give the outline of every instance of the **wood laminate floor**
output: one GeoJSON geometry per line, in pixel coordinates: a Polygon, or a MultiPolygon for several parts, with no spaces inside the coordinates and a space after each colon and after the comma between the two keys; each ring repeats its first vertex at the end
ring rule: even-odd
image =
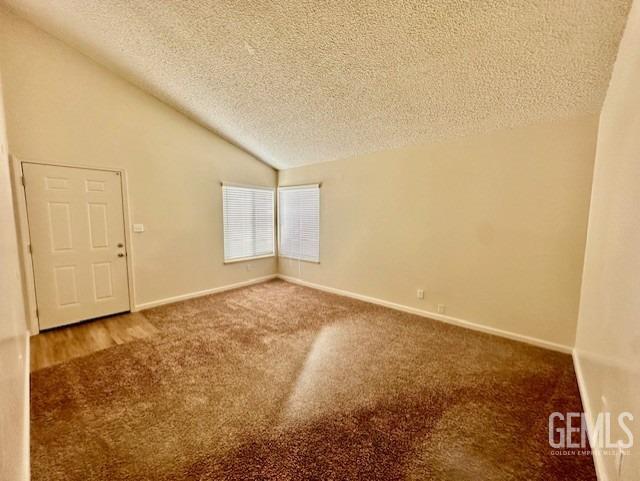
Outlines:
{"type": "Polygon", "coordinates": [[[127,313],[119,315],[111,316],[45,331],[31,338],[30,342],[31,362],[31,372],[61,363],[75,358],[85,356],[104,349],[154,335],[158,330],[141,313],[127,313]]]}

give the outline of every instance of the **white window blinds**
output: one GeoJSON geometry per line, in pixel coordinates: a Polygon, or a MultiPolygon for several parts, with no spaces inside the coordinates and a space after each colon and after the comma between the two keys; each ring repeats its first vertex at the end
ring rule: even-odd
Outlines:
{"type": "Polygon", "coordinates": [[[287,187],[279,189],[279,256],[315,262],[319,262],[320,224],[320,190],[319,185],[308,185],[296,187],[287,187]]]}
{"type": "Polygon", "coordinates": [[[228,261],[274,254],[274,190],[268,188],[222,185],[223,199],[224,249],[224,260],[228,261]]]}

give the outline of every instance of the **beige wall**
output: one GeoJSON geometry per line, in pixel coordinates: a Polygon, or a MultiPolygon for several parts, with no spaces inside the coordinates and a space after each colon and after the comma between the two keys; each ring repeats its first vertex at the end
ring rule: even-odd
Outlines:
{"type": "Polygon", "coordinates": [[[146,233],[133,235],[133,253],[137,305],[193,292],[205,290],[275,273],[277,265],[273,258],[247,263],[223,266],[223,246],[220,180],[249,184],[276,185],[276,171],[230,144],[38,29],[0,8],[0,64],[4,70],[9,143],[11,154],[23,160],[31,159],[56,163],[125,168],[128,176],[131,222],[145,224],[146,233]]]}
{"type": "MultiPolygon", "coordinates": [[[[607,409],[616,414],[629,410],[635,417],[633,428],[636,446],[624,461],[621,481],[640,480],[640,317],[640,52],[640,3],[636,0],[631,11],[601,115],[596,158],[576,347],[576,353],[592,417],[607,409]]],[[[615,457],[604,456],[602,466],[611,481],[615,481],[615,457]]]]}
{"type": "Polygon", "coordinates": [[[5,121],[2,97],[2,85],[0,82],[0,479],[10,481],[28,479],[28,342],[29,336],[25,319],[21,274],[19,259],[8,158],[8,147],[5,132],[5,121]]]}
{"type": "Polygon", "coordinates": [[[304,280],[433,312],[438,304],[446,304],[446,315],[571,347],[574,342],[597,124],[595,115],[580,118],[510,130],[423,147],[389,151],[356,158],[281,171],[278,183],[288,185],[321,181],[321,263],[317,265],[280,259],[280,273],[304,280]],[[425,300],[416,299],[417,288],[425,289],[425,300]]]}

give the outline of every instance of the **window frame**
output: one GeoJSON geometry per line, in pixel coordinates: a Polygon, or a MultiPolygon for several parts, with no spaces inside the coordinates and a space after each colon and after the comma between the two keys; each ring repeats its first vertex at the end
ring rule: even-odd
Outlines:
{"type": "Polygon", "coordinates": [[[277,216],[277,188],[268,186],[255,185],[226,182],[220,182],[221,207],[222,211],[222,231],[223,263],[224,265],[261,259],[277,257],[277,234],[276,230],[277,216]],[[225,218],[224,213],[225,209],[224,188],[227,187],[247,189],[272,191],[273,195],[272,212],[272,252],[267,254],[262,254],[254,256],[241,257],[229,259],[225,259],[225,218]]]}
{"type": "Polygon", "coordinates": [[[321,191],[322,183],[311,183],[307,184],[303,184],[284,186],[278,186],[276,193],[276,215],[277,237],[277,254],[278,258],[294,260],[301,262],[305,262],[313,264],[320,264],[321,254],[321,196],[321,191]],[[281,242],[281,228],[280,215],[281,211],[280,204],[280,190],[292,190],[309,188],[316,187],[318,191],[318,260],[313,260],[281,254],[280,244],[281,242]]]}

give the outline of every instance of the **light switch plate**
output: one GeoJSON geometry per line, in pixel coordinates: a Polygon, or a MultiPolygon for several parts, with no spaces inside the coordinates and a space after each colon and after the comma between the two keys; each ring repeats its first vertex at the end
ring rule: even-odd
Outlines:
{"type": "Polygon", "coordinates": [[[144,224],[133,224],[133,232],[138,233],[140,233],[144,232],[144,224]]]}

